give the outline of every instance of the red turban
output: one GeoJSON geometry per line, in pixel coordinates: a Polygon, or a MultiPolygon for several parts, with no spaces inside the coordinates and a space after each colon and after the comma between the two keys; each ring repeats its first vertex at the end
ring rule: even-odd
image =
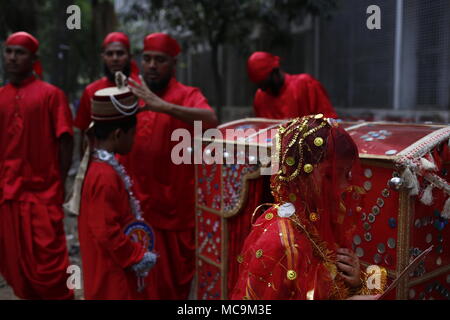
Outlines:
{"type": "Polygon", "coordinates": [[[118,42],[122,43],[130,52],[130,43],[129,39],[127,35],[121,32],[110,32],[105,38],[102,44],[103,49],[104,48],[108,45],[114,42],[118,42]]]}
{"type": "Polygon", "coordinates": [[[280,59],[279,57],[266,52],[254,52],[249,58],[247,64],[247,68],[249,76],[252,82],[256,83],[260,83],[268,78],[273,69],[280,67],[280,59]]]}
{"type": "Polygon", "coordinates": [[[181,49],[178,43],[175,39],[168,35],[164,33],[154,33],[145,37],[144,42],[144,51],[155,51],[162,52],[170,56],[175,57],[180,53],[181,49]]]}
{"type": "MultiPolygon", "coordinates": [[[[30,34],[26,32],[20,31],[22,32],[17,32],[10,35],[6,41],[6,46],[14,46],[12,45],[22,46],[33,54],[35,54],[39,47],[39,41],[35,37],[30,34]]],[[[34,71],[42,80],[43,69],[42,71],[42,66],[39,60],[36,60],[33,66],[34,71]]]]}

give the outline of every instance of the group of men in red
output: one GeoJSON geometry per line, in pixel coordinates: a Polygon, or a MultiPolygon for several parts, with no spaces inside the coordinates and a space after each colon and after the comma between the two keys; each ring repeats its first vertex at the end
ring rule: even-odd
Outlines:
{"type": "MultiPolygon", "coordinates": [[[[182,49],[174,38],[164,33],[153,33],[144,38],[141,75],[132,58],[129,39],[125,34],[118,32],[109,33],[103,41],[102,50],[105,76],[87,86],[83,93],[74,122],[65,94],[58,88],[41,80],[42,72],[37,54],[39,41],[27,32],[16,32],[7,39],[4,50],[5,66],[9,81],[0,91],[0,272],[20,299],[72,299],[74,292],[67,287],[69,261],[63,222],[64,183],[71,163],[73,148],[73,125],[83,132],[88,131],[93,120],[98,144],[115,155],[133,182],[133,193],[140,203],[143,218],[152,228],[157,261],[145,273],[145,289],[136,294],[129,291],[137,289],[129,285],[128,274],[145,264],[147,256],[143,248],[129,242],[123,231],[131,207],[127,191],[117,173],[108,166],[92,163],[88,170],[82,195],[79,222],[79,233],[83,274],[85,299],[188,299],[195,268],[194,166],[186,164],[176,165],[171,161],[171,151],[175,143],[170,140],[174,129],[185,128],[193,133],[193,121],[202,121],[203,128],[212,128],[218,125],[215,113],[199,89],[181,84],[175,77],[177,58],[182,49]],[[113,114],[106,109],[93,110],[93,98],[99,90],[116,86],[115,74],[119,70],[128,77],[131,91],[139,100],[139,112],[135,112],[133,120],[124,112],[113,114]],[[106,122],[114,118],[117,126],[111,128],[106,122]]],[[[285,119],[321,112],[327,117],[336,117],[325,91],[317,80],[306,74],[290,75],[281,70],[279,57],[265,52],[255,52],[248,60],[248,76],[259,87],[254,100],[255,116],[278,119],[285,119]]]]}

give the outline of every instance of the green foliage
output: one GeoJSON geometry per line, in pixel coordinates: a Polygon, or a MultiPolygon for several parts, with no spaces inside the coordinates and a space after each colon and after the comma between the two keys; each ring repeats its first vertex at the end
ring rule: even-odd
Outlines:
{"type": "Polygon", "coordinates": [[[127,11],[123,13],[124,23],[140,19],[151,21],[160,26],[166,27],[173,34],[189,38],[189,44],[194,45],[207,42],[211,47],[227,44],[239,44],[245,51],[256,42],[255,31],[259,29],[261,34],[270,45],[287,44],[292,23],[301,23],[306,13],[328,15],[336,8],[337,0],[155,0],[149,1],[131,0],[127,11]]]}

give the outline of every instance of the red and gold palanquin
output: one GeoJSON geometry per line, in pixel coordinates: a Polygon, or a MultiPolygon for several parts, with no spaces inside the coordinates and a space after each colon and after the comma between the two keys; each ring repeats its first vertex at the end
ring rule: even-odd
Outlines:
{"type": "MultiPolygon", "coordinates": [[[[407,277],[389,294],[388,299],[450,299],[450,251],[446,243],[450,238],[449,220],[441,217],[441,211],[448,196],[449,164],[443,145],[448,143],[450,127],[435,125],[422,125],[376,122],[357,123],[341,123],[357,144],[364,173],[364,188],[367,193],[364,198],[364,205],[352,213],[358,216],[358,227],[353,239],[353,248],[364,266],[375,264],[385,267],[391,280],[419,253],[433,244],[433,252],[407,277]],[[400,185],[398,191],[387,185],[393,177],[401,177],[403,159],[417,160],[425,154],[432,153],[438,169],[431,174],[439,179],[445,186],[432,190],[433,200],[432,205],[425,205],[419,200],[430,178],[419,177],[421,194],[410,197],[410,190],[400,185]]],[[[253,160],[248,148],[256,147],[270,154],[275,130],[281,122],[277,120],[251,118],[230,122],[219,127],[224,136],[223,147],[235,145],[234,156],[245,154],[245,164],[196,164],[196,298],[201,299],[227,299],[237,279],[239,264],[237,260],[244,241],[250,230],[252,215],[256,207],[262,203],[271,201],[269,186],[270,175],[261,175],[261,168],[267,166],[267,159],[251,164],[253,160]],[[225,135],[227,129],[252,129],[246,135],[229,139],[225,135]]],[[[205,148],[211,143],[212,139],[202,139],[205,148]]],[[[224,151],[225,158],[233,156],[224,151]]]]}

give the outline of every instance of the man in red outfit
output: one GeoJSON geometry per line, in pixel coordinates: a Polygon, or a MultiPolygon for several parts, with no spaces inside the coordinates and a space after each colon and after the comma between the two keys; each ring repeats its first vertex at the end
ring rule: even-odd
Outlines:
{"type": "Polygon", "coordinates": [[[36,53],[40,43],[31,35],[24,32],[17,32],[7,39],[4,53],[6,70],[10,83],[0,89],[0,272],[13,289],[17,297],[25,299],[73,299],[73,292],[67,288],[66,281],[68,276],[66,272],[69,263],[63,222],[64,214],[62,208],[64,196],[64,182],[70,165],[72,154],[72,117],[65,94],[59,89],[36,78],[33,74],[33,68],[38,74],[40,70],[36,53]]]}
{"type": "Polygon", "coordinates": [[[187,299],[194,272],[195,245],[194,236],[195,223],[194,206],[194,166],[190,164],[175,165],[171,159],[171,150],[179,142],[171,141],[172,132],[180,127],[190,131],[193,137],[193,121],[203,121],[203,127],[215,127],[217,124],[216,115],[199,89],[183,85],[176,80],[175,75],[176,58],[180,52],[180,47],[176,40],[164,33],[156,33],[147,36],[144,41],[143,63],[144,81],[142,85],[130,80],[133,92],[145,102],[149,111],[139,112],[135,143],[130,155],[121,159],[123,163],[135,182],[137,196],[141,202],[145,218],[155,230],[155,251],[159,254],[158,263],[150,273],[149,289],[151,299],[187,299]]]}
{"type": "Polygon", "coordinates": [[[115,72],[120,71],[134,79],[138,80],[139,71],[134,61],[132,60],[130,50],[130,44],[128,36],[120,32],[112,32],[106,36],[101,47],[103,48],[102,57],[104,64],[104,70],[105,76],[100,79],[93,82],[86,87],[81,98],[76,117],[73,124],[83,132],[87,130],[91,121],[91,100],[97,90],[115,86],[115,81],[114,76],[115,72]]]}
{"type": "Polygon", "coordinates": [[[100,89],[94,96],[93,101],[92,117],[94,121],[93,132],[93,144],[94,148],[83,183],[79,218],[78,223],[83,272],[84,293],[85,299],[145,299],[149,297],[144,289],[147,284],[147,273],[156,261],[156,255],[151,252],[153,244],[151,227],[147,226],[143,220],[138,201],[132,196],[130,179],[115,158],[115,154],[127,154],[131,150],[136,129],[137,98],[129,91],[120,91],[115,88],[100,89]],[[120,108],[120,104],[134,107],[127,110],[120,108]],[[110,95],[114,95],[117,100],[109,100],[110,95]],[[142,242],[133,240],[137,239],[146,239],[142,242]]]}
{"type": "Polygon", "coordinates": [[[255,116],[274,119],[288,119],[313,114],[317,114],[321,113],[325,116],[331,118],[338,118],[330,102],[326,91],[318,81],[308,74],[301,74],[293,75],[283,72],[280,68],[280,58],[267,52],[255,52],[249,58],[247,64],[248,73],[250,78],[259,88],[255,95],[253,104],[255,116]]]}

